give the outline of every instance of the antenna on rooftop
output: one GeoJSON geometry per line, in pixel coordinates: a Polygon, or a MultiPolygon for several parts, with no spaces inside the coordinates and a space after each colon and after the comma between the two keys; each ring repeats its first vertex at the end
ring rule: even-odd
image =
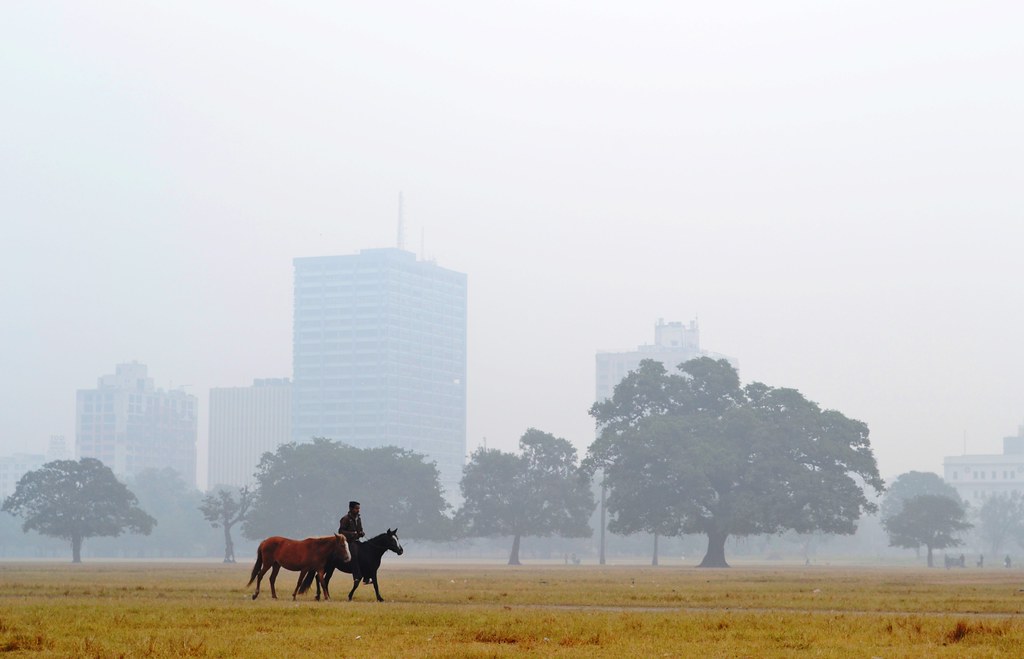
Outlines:
{"type": "Polygon", "coordinates": [[[400,190],[399,197],[398,224],[397,235],[397,245],[398,249],[403,250],[405,241],[404,234],[404,229],[403,194],[400,190]]]}

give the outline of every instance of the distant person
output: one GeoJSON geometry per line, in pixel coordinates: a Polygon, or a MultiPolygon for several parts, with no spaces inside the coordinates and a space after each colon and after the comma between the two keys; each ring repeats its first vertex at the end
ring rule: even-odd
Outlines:
{"type": "Polygon", "coordinates": [[[1006,568],[1010,568],[1011,566],[1011,558],[1008,554],[1004,559],[1004,567],[1006,568]]]}
{"type": "Polygon", "coordinates": [[[984,556],[980,554],[976,564],[978,568],[982,568],[984,563],[984,556]]]}
{"type": "Polygon", "coordinates": [[[361,507],[359,501],[350,501],[348,513],[340,519],[338,533],[344,535],[348,541],[351,557],[353,580],[357,581],[362,579],[365,583],[369,583],[369,579],[362,576],[358,557],[359,539],[365,536],[362,525],[360,514],[361,507]]]}
{"type": "Polygon", "coordinates": [[[964,554],[960,554],[959,559],[959,566],[963,568],[964,566],[965,568],[965,556],[964,554]]]}

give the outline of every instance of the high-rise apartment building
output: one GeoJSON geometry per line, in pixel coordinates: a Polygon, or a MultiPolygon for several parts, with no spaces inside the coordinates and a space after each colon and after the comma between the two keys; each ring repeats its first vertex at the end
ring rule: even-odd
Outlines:
{"type": "Polygon", "coordinates": [[[393,445],[420,453],[436,463],[448,498],[456,496],[466,452],[466,385],[467,275],[445,269],[398,248],[364,250],[355,255],[295,258],[295,273],[293,363],[293,438],[299,442],[322,436],[362,448],[393,445]]]}
{"type": "Polygon", "coordinates": [[[180,390],[165,391],[156,389],[145,365],[134,362],[117,365],[114,374],[100,377],[96,388],[77,391],[76,436],[76,453],[78,458],[89,457],[99,459],[119,476],[134,476],[144,469],[172,467],[188,485],[195,486],[196,478],[197,405],[195,397],[180,390]]]}
{"type": "Polygon", "coordinates": [[[275,451],[280,445],[291,441],[292,387],[288,378],[256,379],[251,387],[212,388],[210,392],[209,410],[208,486],[226,485],[238,487],[254,483],[253,477],[263,453],[275,451]]]}
{"type": "Polygon", "coordinates": [[[641,345],[635,351],[619,352],[597,352],[596,357],[596,401],[602,401],[612,396],[615,387],[629,372],[637,369],[642,360],[651,359],[662,363],[669,372],[674,372],[677,365],[688,360],[703,356],[707,356],[716,359],[726,359],[735,366],[735,360],[715,353],[711,353],[700,348],[700,334],[697,321],[693,320],[687,325],[681,322],[665,322],[660,318],[655,326],[655,343],[641,345]]]}

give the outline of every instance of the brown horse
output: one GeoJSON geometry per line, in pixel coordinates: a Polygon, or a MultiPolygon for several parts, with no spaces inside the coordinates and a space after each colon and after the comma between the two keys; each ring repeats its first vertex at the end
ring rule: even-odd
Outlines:
{"type": "Polygon", "coordinates": [[[308,538],[303,540],[294,540],[278,536],[270,537],[261,542],[258,548],[256,561],[248,585],[256,581],[256,590],[252,597],[254,601],[260,593],[260,584],[265,573],[272,569],[270,580],[272,598],[276,599],[275,581],[280,568],[302,572],[309,571],[315,572],[318,584],[323,583],[325,599],[330,599],[327,590],[327,584],[324,578],[327,567],[339,563],[345,563],[351,561],[351,555],[346,538],[342,535],[336,534],[329,536],[308,538]]]}

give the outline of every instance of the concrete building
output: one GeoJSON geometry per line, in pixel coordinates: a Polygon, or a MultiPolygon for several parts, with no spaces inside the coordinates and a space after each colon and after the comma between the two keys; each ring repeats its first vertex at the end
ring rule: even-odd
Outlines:
{"type": "Polygon", "coordinates": [[[322,436],[362,448],[392,445],[420,453],[436,463],[449,500],[457,495],[466,449],[467,276],[418,259],[412,253],[396,248],[364,250],[355,255],[296,258],[293,357],[293,438],[299,442],[322,436]]]}
{"type": "Polygon", "coordinates": [[[211,388],[209,406],[208,486],[226,485],[239,487],[255,483],[253,476],[263,454],[275,451],[280,445],[291,441],[292,389],[290,380],[286,378],[256,379],[251,387],[211,388]]]}
{"type": "Polygon", "coordinates": [[[47,461],[44,455],[18,453],[7,456],[0,457],[0,501],[10,495],[15,491],[18,482],[25,473],[39,469],[47,461]]]}
{"type": "Polygon", "coordinates": [[[47,461],[73,459],[73,452],[68,445],[64,435],[51,435],[48,442],[47,461]]]}
{"type": "Polygon", "coordinates": [[[654,344],[640,345],[636,350],[623,352],[611,352],[601,351],[596,354],[596,401],[602,401],[612,396],[615,386],[631,371],[636,370],[642,360],[651,359],[661,362],[671,373],[681,363],[697,357],[706,356],[716,359],[725,358],[736,367],[736,360],[716,353],[711,353],[700,348],[700,333],[696,319],[687,324],[678,321],[667,323],[660,318],[655,326],[654,344]]]}
{"type": "Polygon", "coordinates": [[[170,467],[176,470],[187,484],[194,487],[196,481],[197,406],[195,397],[180,390],[166,391],[156,389],[145,365],[133,362],[117,365],[114,374],[100,377],[96,388],[77,391],[76,434],[76,458],[91,457],[101,460],[120,477],[133,476],[145,469],[170,467]]]}
{"type": "Polygon", "coordinates": [[[963,500],[973,506],[980,506],[987,497],[997,494],[1024,493],[1024,426],[1020,426],[1018,435],[1004,438],[1002,454],[949,456],[944,459],[944,479],[957,490],[963,500]]]}

